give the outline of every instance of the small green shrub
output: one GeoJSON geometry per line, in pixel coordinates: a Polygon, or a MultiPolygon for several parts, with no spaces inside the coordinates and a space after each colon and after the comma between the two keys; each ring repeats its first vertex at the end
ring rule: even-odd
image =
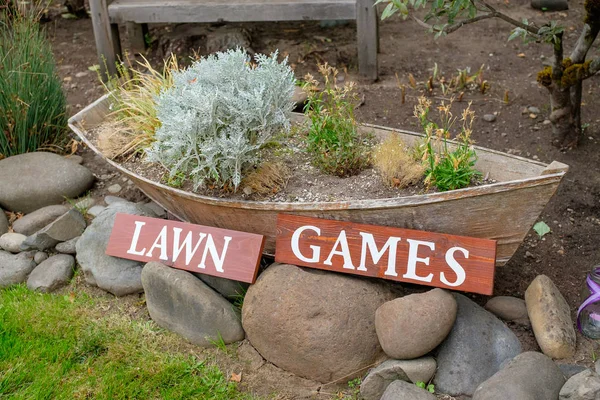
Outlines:
{"type": "Polygon", "coordinates": [[[49,42],[35,17],[14,15],[0,24],[0,159],[5,157],[43,149],[57,148],[65,144],[68,137],[66,129],[67,118],[66,111],[66,99],[61,86],[61,82],[56,72],[55,62],[49,42]]]}
{"type": "Polygon", "coordinates": [[[425,134],[424,140],[417,147],[417,157],[423,161],[425,166],[425,184],[434,185],[441,191],[453,190],[463,188],[469,185],[473,179],[482,175],[474,168],[477,158],[476,153],[472,146],[471,134],[474,114],[469,105],[463,112],[460,120],[462,124],[461,131],[457,136],[455,149],[451,150],[448,144],[450,137],[450,131],[458,119],[451,114],[451,103],[446,106],[443,102],[438,108],[441,121],[439,125],[429,119],[431,102],[422,96],[415,108],[415,115],[420,121],[425,134]]]}
{"type": "Polygon", "coordinates": [[[426,384],[426,383],[422,381],[419,381],[415,383],[416,386],[425,390],[426,390],[431,393],[435,393],[435,386],[432,384],[426,384]]]}
{"type": "Polygon", "coordinates": [[[305,76],[306,83],[302,86],[309,96],[304,110],[310,121],[307,139],[307,149],[311,154],[315,165],[324,172],[342,177],[356,174],[369,165],[369,153],[368,138],[359,132],[354,115],[354,108],[358,102],[354,83],[348,83],[341,87],[336,84],[338,71],[327,64],[319,65],[319,70],[324,80],[324,87],[322,91],[314,90],[318,82],[310,75],[305,76]]]}
{"type": "Polygon", "coordinates": [[[293,108],[292,96],[294,92],[295,78],[286,60],[279,64],[276,52],[270,56],[260,55],[255,56],[256,65],[252,64],[249,56],[242,50],[238,49],[209,56],[193,63],[189,68],[173,72],[173,86],[157,96],[157,115],[161,125],[155,132],[155,141],[147,152],[149,161],[161,162],[173,177],[182,171],[193,181],[195,189],[208,183],[223,187],[233,184],[236,189],[240,183],[245,169],[258,163],[261,148],[275,139],[276,135],[290,127],[289,114],[293,108]]]}

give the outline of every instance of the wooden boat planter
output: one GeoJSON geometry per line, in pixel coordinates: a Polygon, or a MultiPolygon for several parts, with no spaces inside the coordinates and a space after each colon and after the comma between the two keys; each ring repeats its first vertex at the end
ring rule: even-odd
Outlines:
{"type": "MultiPolygon", "coordinates": [[[[498,182],[458,190],[396,198],[326,202],[282,202],[246,201],[208,197],[173,188],[147,179],[124,168],[119,164],[103,156],[88,138],[88,131],[104,122],[109,111],[109,98],[105,95],[69,119],[69,126],[93,151],[105,158],[107,162],[129,178],[150,198],[181,220],[203,225],[261,234],[266,237],[265,254],[274,254],[277,214],[284,213],[369,224],[398,227],[497,240],[497,252],[496,265],[503,265],[511,258],[555,191],[568,169],[567,165],[555,161],[548,164],[476,146],[478,158],[476,169],[498,182]]],[[[363,126],[381,137],[396,131],[410,146],[421,134],[371,125],[363,126]]]]}

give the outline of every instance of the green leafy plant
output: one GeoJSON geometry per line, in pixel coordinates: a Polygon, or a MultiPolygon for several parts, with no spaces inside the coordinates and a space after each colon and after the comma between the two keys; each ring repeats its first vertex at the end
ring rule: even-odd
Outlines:
{"type": "Polygon", "coordinates": [[[552,231],[551,230],[549,226],[543,221],[538,221],[533,227],[534,231],[538,234],[540,238],[541,238],[552,231]]]}
{"type": "Polygon", "coordinates": [[[324,80],[324,90],[317,90],[318,82],[310,74],[305,77],[306,84],[302,87],[307,93],[308,99],[304,110],[310,121],[307,138],[307,149],[312,156],[314,164],[324,172],[342,177],[354,175],[369,165],[369,154],[368,137],[360,132],[354,114],[354,108],[358,102],[354,83],[347,83],[342,86],[336,85],[338,70],[326,64],[319,65],[319,71],[324,80]]]}
{"type": "Polygon", "coordinates": [[[498,10],[497,6],[485,0],[377,0],[375,4],[387,4],[381,16],[384,19],[398,13],[404,18],[411,17],[438,36],[452,33],[466,25],[488,19],[499,19],[508,23],[514,27],[509,39],[522,38],[526,41],[544,42],[551,46],[554,54],[553,64],[540,71],[537,78],[538,82],[549,90],[552,111],[549,119],[552,123],[552,142],[555,146],[563,148],[576,146],[582,134],[581,116],[582,86],[583,81],[595,75],[600,69],[600,55],[588,61],[587,56],[600,32],[600,6],[597,0],[584,0],[583,28],[569,56],[565,57],[565,48],[563,40],[565,28],[555,21],[550,20],[540,26],[526,19],[518,20],[498,10]],[[429,6],[423,21],[410,14],[429,6]]]}
{"type": "Polygon", "coordinates": [[[425,133],[423,141],[416,148],[417,157],[421,159],[425,166],[425,184],[434,185],[441,191],[458,189],[468,186],[473,179],[481,175],[475,168],[475,163],[477,159],[476,153],[472,146],[471,134],[474,114],[469,105],[463,112],[460,120],[462,124],[460,132],[456,138],[456,143],[451,146],[449,145],[450,133],[458,118],[453,116],[451,109],[452,101],[449,105],[442,103],[438,108],[440,120],[440,125],[430,120],[431,101],[421,96],[413,114],[418,118],[425,133]]]}
{"type": "Polygon", "coordinates": [[[360,393],[360,387],[362,383],[361,378],[356,378],[354,379],[349,381],[348,384],[348,388],[350,389],[352,397],[357,399],[360,393]]]}
{"type": "Polygon", "coordinates": [[[36,16],[15,14],[7,17],[0,25],[0,158],[42,149],[47,150],[59,149],[66,144],[68,137],[66,129],[67,118],[66,111],[66,99],[61,86],[61,81],[56,72],[56,66],[50,44],[44,32],[40,27],[36,16]]]}
{"type": "Polygon", "coordinates": [[[422,381],[419,381],[415,383],[416,386],[426,390],[431,393],[435,393],[435,388],[434,384],[426,384],[426,383],[422,381]]]}
{"type": "Polygon", "coordinates": [[[168,169],[171,177],[183,172],[193,183],[195,188],[210,185],[225,188],[231,184],[236,190],[242,180],[244,170],[259,163],[261,148],[273,140],[280,132],[290,130],[289,114],[294,106],[292,99],[295,81],[293,73],[285,60],[281,63],[277,62],[278,54],[255,56],[255,65],[245,51],[239,49],[213,55],[194,62],[189,68],[173,72],[173,85],[156,96],[156,111],[160,126],[155,132],[153,145],[146,151],[149,161],[158,162],[168,169]]]}

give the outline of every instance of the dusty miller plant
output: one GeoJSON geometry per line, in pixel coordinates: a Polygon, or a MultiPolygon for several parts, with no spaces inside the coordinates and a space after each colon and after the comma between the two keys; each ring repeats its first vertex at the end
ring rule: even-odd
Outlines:
{"type": "Polygon", "coordinates": [[[194,63],[187,69],[173,73],[173,86],[157,96],[157,115],[162,125],[156,131],[154,144],[147,152],[149,160],[162,163],[169,171],[170,177],[184,174],[194,183],[194,190],[208,182],[220,186],[231,184],[237,188],[241,181],[244,169],[258,162],[260,148],[274,139],[275,135],[290,128],[289,114],[293,107],[292,97],[295,85],[295,78],[285,59],[281,64],[277,60],[277,51],[269,56],[256,54],[255,65],[243,50],[238,49],[209,56],[194,63]]]}

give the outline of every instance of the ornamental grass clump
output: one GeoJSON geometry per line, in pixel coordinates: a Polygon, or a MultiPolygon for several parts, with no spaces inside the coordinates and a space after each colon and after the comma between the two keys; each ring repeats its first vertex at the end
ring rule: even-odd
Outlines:
{"type": "Polygon", "coordinates": [[[293,72],[287,64],[287,59],[279,64],[276,52],[270,55],[255,55],[255,65],[243,50],[238,49],[212,55],[195,62],[187,69],[173,72],[173,86],[160,94],[156,100],[157,116],[161,124],[154,134],[154,142],[147,152],[149,161],[159,162],[167,168],[171,177],[183,174],[192,181],[195,189],[209,183],[213,186],[224,187],[232,185],[236,190],[242,179],[244,170],[258,163],[261,147],[273,141],[276,135],[290,128],[290,114],[294,105],[292,100],[295,84],[293,72]]]}
{"type": "Polygon", "coordinates": [[[476,153],[472,145],[473,142],[471,138],[474,113],[471,109],[471,102],[462,113],[460,119],[461,125],[460,132],[453,144],[449,144],[450,131],[458,120],[451,112],[452,101],[448,104],[442,103],[438,108],[440,121],[439,125],[431,120],[429,116],[431,101],[421,96],[415,108],[414,115],[418,118],[425,133],[423,141],[416,148],[417,157],[423,161],[425,168],[425,183],[428,187],[433,184],[441,191],[459,189],[469,186],[472,180],[482,175],[474,168],[477,158],[476,153]]]}
{"type": "Polygon", "coordinates": [[[0,159],[11,156],[41,149],[48,150],[60,150],[68,138],[66,128],[67,119],[66,110],[66,99],[61,86],[61,81],[56,72],[56,66],[51,47],[35,16],[27,15],[6,16],[0,25],[0,159]]]}
{"type": "Polygon", "coordinates": [[[308,134],[306,138],[308,152],[312,155],[313,163],[324,173],[345,177],[357,174],[369,165],[370,149],[368,137],[360,132],[354,114],[354,109],[358,103],[358,99],[353,81],[340,86],[337,83],[338,70],[326,64],[319,65],[319,71],[323,78],[324,84],[323,90],[317,90],[318,83],[310,74],[306,76],[303,87],[308,96],[305,112],[309,120],[308,134]]]}

